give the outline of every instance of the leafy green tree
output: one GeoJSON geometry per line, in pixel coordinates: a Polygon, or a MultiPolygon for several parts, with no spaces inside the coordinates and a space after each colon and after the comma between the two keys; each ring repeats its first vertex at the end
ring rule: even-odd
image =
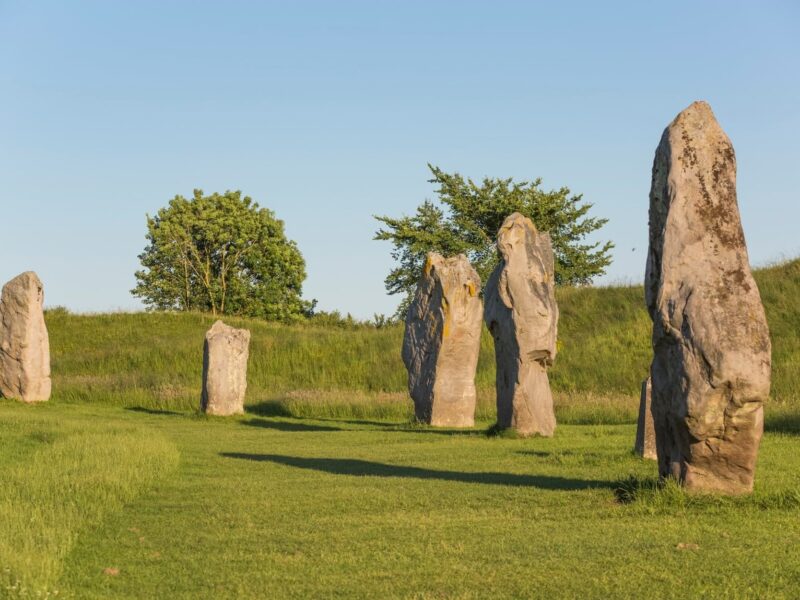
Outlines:
{"type": "Polygon", "coordinates": [[[547,191],[540,190],[541,180],[515,182],[511,179],[486,178],[479,184],[456,173],[449,174],[429,164],[433,177],[430,182],[436,184],[437,203],[426,199],[413,216],[397,218],[375,216],[384,226],[377,231],[374,239],[392,241],[391,255],[398,263],[384,280],[388,293],[406,295],[398,310],[402,312],[412,296],[422,270],[427,252],[436,251],[446,256],[465,253],[485,283],[500,259],[495,244],[497,232],[507,216],[518,211],[532,219],[538,230],[550,233],[556,261],[555,270],[557,283],[574,285],[587,284],[595,277],[604,273],[611,261],[610,250],[614,247],[611,242],[587,244],[583,241],[586,236],[602,227],[608,220],[586,216],[593,204],[582,202],[582,195],[572,195],[568,187],[547,191]]]}
{"type": "Polygon", "coordinates": [[[195,190],[192,199],[177,195],[153,217],[147,216],[147,246],[139,257],[143,269],[135,273],[137,284],[131,293],[142,299],[148,308],[160,310],[206,311],[216,315],[242,315],[274,320],[293,320],[308,313],[313,305],[301,299],[301,290],[305,275],[305,262],[295,243],[285,237],[283,224],[270,210],[263,208],[239,191],[204,196],[202,190],[195,190]]]}

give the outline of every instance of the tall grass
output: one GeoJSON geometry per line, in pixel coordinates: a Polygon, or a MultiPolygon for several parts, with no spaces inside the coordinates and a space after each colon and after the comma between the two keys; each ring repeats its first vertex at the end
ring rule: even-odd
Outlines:
{"type": "MultiPolygon", "coordinates": [[[[55,310],[47,315],[53,361],[54,397],[59,400],[97,402],[162,409],[194,409],[200,394],[203,335],[214,319],[208,315],[155,313],[73,315],[55,310]]],[[[342,328],[311,325],[284,325],[234,318],[225,321],[252,332],[247,401],[250,405],[275,406],[298,413],[343,412],[350,416],[398,416],[410,414],[406,393],[406,375],[400,357],[403,326],[342,328]]],[[[559,355],[549,377],[557,398],[566,398],[559,411],[579,421],[589,414],[608,419],[631,418],[630,405],[649,369],[651,324],[644,307],[642,286],[588,288],[561,288],[556,291],[561,313],[559,328],[559,355]]],[[[800,260],[755,271],[767,312],[773,343],[773,401],[779,411],[793,410],[800,393],[800,312],[796,307],[800,291],[800,260]]],[[[492,339],[484,328],[476,381],[479,392],[479,418],[493,413],[494,355],[492,339]]]]}
{"type": "MultiPolygon", "coordinates": [[[[325,392],[317,390],[299,390],[287,394],[279,400],[272,400],[250,405],[247,411],[266,416],[283,416],[314,419],[378,419],[398,421],[412,421],[414,416],[412,405],[405,392],[371,394],[362,392],[325,392]]],[[[559,423],[572,424],[618,424],[632,422],[637,418],[638,400],[633,397],[613,394],[598,394],[587,392],[555,392],[554,397],[554,407],[559,423]]],[[[495,395],[489,390],[479,390],[475,414],[476,421],[485,423],[493,421],[496,417],[495,395]]]]}

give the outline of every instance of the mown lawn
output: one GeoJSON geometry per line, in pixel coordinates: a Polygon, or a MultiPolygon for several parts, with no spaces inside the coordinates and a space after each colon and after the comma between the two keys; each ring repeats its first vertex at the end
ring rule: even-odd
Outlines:
{"type": "Polygon", "coordinates": [[[380,420],[291,418],[253,414],[227,420],[206,418],[189,413],[151,412],[111,406],[52,403],[31,407],[0,400],[0,561],[6,597],[157,598],[409,597],[414,598],[533,597],[796,597],[800,582],[800,438],[792,422],[767,433],[761,449],[755,495],[744,499],[691,498],[672,486],[655,489],[653,464],[631,455],[634,425],[561,425],[554,439],[489,437],[481,431],[451,432],[380,420]]]}

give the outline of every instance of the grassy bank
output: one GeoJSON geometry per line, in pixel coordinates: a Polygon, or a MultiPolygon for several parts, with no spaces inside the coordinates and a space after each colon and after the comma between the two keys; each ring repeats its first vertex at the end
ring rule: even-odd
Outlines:
{"type": "MultiPolygon", "coordinates": [[[[335,416],[403,418],[411,415],[406,395],[406,376],[400,357],[402,328],[288,326],[244,319],[226,319],[230,324],[250,328],[252,335],[247,402],[262,411],[281,411],[299,416],[335,416]]],[[[54,310],[46,315],[51,338],[55,400],[96,402],[152,408],[190,410],[198,405],[203,337],[213,318],[206,315],[141,313],[80,316],[54,310]]],[[[650,321],[643,306],[642,287],[611,287],[603,288],[562,288],[557,291],[561,315],[559,330],[559,355],[550,375],[561,420],[584,423],[591,416],[615,423],[633,418],[640,380],[646,376],[650,358],[650,321]],[[581,399],[586,399],[588,409],[580,408],[581,399]]],[[[767,312],[773,343],[773,395],[776,414],[791,412],[800,392],[800,313],[795,305],[800,294],[800,261],[755,271],[767,312]]],[[[489,418],[493,413],[494,360],[492,339],[484,329],[476,383],[479,390],[478,418],[489,418]]]]}

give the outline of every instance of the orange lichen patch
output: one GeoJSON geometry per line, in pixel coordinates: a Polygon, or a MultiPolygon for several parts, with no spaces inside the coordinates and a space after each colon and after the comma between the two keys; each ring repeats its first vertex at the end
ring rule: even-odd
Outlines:
{"type": "Polygon", "coordinates": [[[428,256],[425,263],[424,268],[424,272],[425,276],[429,276],[431,272],[433,266],[432,261],[430,256],[428,256]]]}
{"type": "Polygon", "coordinates": [[[448,337],[450,330],[450,314],[449,303],[443,295],[441,305],[442,309],[443,321],[443,330],[442,335],[443,339],[448,337]]]}
{"type": "Polygon", "coordinates": [[[476,286],[474,282],[470,280],[471,281],[468,281],[466,285],[468,293],[470,297],[474,297],[476,295],[477,291],[476,286]]]}

